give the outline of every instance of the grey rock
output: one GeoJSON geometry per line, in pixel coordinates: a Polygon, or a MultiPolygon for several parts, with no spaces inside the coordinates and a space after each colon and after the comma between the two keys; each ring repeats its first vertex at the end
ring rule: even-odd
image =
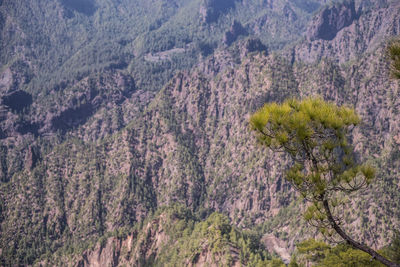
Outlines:
{"type": "Polygon", "coordinates": [[[355,9],[355,5],[354,0],[350,2],[345,2],[340,4],[336,4],[331,7],[327,7],[322,10],[314,19],[307,33],[308,39],[312,41],[317,39],[328,40],[332,40],[341,29],[348,26],[357,18],[357,14],[355,9]]]}

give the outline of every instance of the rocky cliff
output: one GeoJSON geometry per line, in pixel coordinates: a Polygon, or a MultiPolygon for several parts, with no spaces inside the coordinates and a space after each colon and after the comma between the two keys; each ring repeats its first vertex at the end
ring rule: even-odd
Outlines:
{"type": "Polygon", "coordinates": [[[400,33],[399,17],[400,3],[397,1],[387,1],[385,5],[381,4],[378,0],[372,7],[361,9],[356,13],[354,4],[338,4],[331,7],[324,8],[320,14],[316,16],[310,25],[306,37],[308,39],[297,45],[292,51],[293,60],[296,61],[314,62],[326,58],[343,63],[357,59],[368,53],[373,53],[382,43],[382,41],[387,40],[400,33]]]}
{"type": "MultiPolygon", "coordinates": [[[[3,118],[1,122],[3,138],[0,153],[0,226],[0,258],[3,265],[55,262],[59,261],[78,266],[108,266],[155,263],[162,258],[179,265],[224,262],[237,263],[240,246],[227,242],[223,248],[231,252],[213,254],[202,244],[179,243],[183,236],[170,237],[162,217],[148,217],[162,207],[181,203],[204,221],[216,210],[229,217],[228,222],[239,229],[258,229],[265,246],[285,259],[297,241],[315,234],[299,219],[304,205],[282,176],[289,159],[260,147],[248,129],[248,116],[267,101],[280,101],[288,97],[319,95],[338,104],[353,105],[364,122],[352,131],[351,140],[361,160],[367,160],[377,166],[378,178],[370,188],[353,197],[343,215],[348,225],[346,229],[368,244],[385,245],[391,237],[386,234],[400,225],[399,193],[400,155],[399,86],[398,82],[388,79],[388,63],[385,52],[385,38],[398,33],[398,2],[389,2],[378,10],[365,13],[347,23],[334,22],[351,6],[334,7],[328,22],[337,32],[334,37],[301,42],[279,53],[267,53],[264,45],[253,39],[238,41],[228,48],[217,50],[191,70],[180,71],[157,94],[138,90],[132,77],[124,73],[114,72],[79,79],[63,91],[62,98],[56,89],[45,96],[46,103],[25,102],[30,110],[21,115],[12,108],[14,97],[30,98],[12,88],[12,79],[6,71],[1,80],[3,118]],[[196,253],[175,258],[162,249],[165,245],[179,249],[179,244],[192,246],[196,253]],[[20,132],[17,127],[22,122],[35,123],[37,131],[20,132]]],[[[310,26],[310,32],[324,24],[325,15],[317,15],[316,26],[310,26]]],[[[268,257],[259,253],[260,260],[268,257]]]]}

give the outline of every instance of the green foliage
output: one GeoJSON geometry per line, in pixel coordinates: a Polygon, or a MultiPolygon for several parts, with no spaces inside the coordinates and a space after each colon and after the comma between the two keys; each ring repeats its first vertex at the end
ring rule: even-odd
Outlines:
{"type": "Polygon", "coordinates": [[[325,267],[345,267],[349,266],[360,267],[376,267],[385,266],[380,263],[372,259],[370,255],[366,253],[356,249],[351,248],[349,245],[342,244],[332,247],[321,241],[310,239],[297,244],[296,247],[297,249],[295,254],[298,262],[305,265],[312,264],[312,266],[325,267]]]}
{"type": "Polygon", "coordinates": [[[302,242],[296,245],[298,253],[304,255],[304,259],[314,262],[321,261],[319,260],[323,259],[326,251],[329,247],[328,245],[321,241],[318,241],[314,239],[309,239],[307,240],[302,242]]]}
{"type": "Polygon", "coordinates": [[[400,79],[400,41],[395,41],[391,43],[388,48],[388,52],[391,62],[390,71],[391,69],[391,75],[396,79],[400,79]]]}
{"type": "MultiPolygon", "coordinates": [[[[340,240],[344,239],[355,248],[366,251],[382,262],[388,261],[378,253],[366,246],[356,242],[343,231],[340,226],[343,222],[342,214],[345,206],[343,196],[356,191],[370,184],[375,175],[375,169],[366,164],[357,164],[352,149],[347,140],[347,132],[350,127],[358,124],[360,120],[353,109],[344,106],[339,107],[332,103],[326,102],[320,98],[308,98],[301,101],[293,99],[287,100],[281,104],[274,103],[265,105],[250,118],[250,124],[262,144],[274,150],[283,151],[289,154],[293,160],[293,164],[286,174],[286,178],[301,194],[307,200],[312,202],[304,214],[305,220],[311,225],[316,226],[324,236],[334,240],[339,234],[340,240]]],[[[319,247],[321,244],[311,244],[319,247]]]]}
{"type": "Polygon", "coordinates": [[[350,247],[345,245],[338,245],[330,251],[322,261],[316,266],[322,266],[343,267],[348,266],[361,267],[365,267],[369,266],[374,267],[383,267],[384,265],[372,259],[370,255],[364,252],[350,247]]]}
{"type": "Polygon", "coordinates": [[[251,129],[255,131],[260,143],[274,150],[287,152],[294,159],[294,164],[286,173],[287,180],[306,198],[312,200],[322,200],[326,195],[336,191],[351,192],[357,190],[362,186],[370,183],[374,177],[375,171],[370,165],[357,165],[354,158],[353,151],[347,140],[347,131],[349,127],[356,125],[361,121],[350,107],[339,107],[332,103],[326,102],[319,98],[308,98],[301,101],[293,99],[287,100],[281,104],[273,103],[265,105],[250,118],[251,129]]]}
{"type": "MultiPolygon", "coordinates": [[[[186,207],[179,205],[161,208],[154,215],[152,220],[148,220],[144,225],[158,225],[158,231],[165,232],[168,237],[163,244],[155,260],[151,265],[158,266],[186,266],[189,262],[194,264],[200,260],[207,260],[204,264],[209,265],[216,264],[219,266],[231,266],[235,263],[239,263],[246,266],[285,266],[281,260],[271,258],[259,241],[261,236],[256,233],[248,231],[243,231],[231,225],[230,219],[226,216],[219,213],[213,213],[204,220],[200,222],[186,207]]],[[[143,259],[143,264],[149,264],[148,259],[143,259]]],[[[143,229],[139,229],[142,235],[147,233],[143,229]]],[[[149,238],[145,236],[138,240],[148,240],[149,238]]]]}
{"type": "Polygon", "coordinates": [[[288,263],[288,267],[299,267],[300,265],[298,264],[297,257],[294,253],[291,258],[291,260],[289,264],[288,263]]]}
{"type": "Polygon", "coordinates": [[[399,231],[395,231],[391,244],[383,249],[383,254],[385,255],[394,262],[399,263],[400,265],[400,233],[399,231]]]}

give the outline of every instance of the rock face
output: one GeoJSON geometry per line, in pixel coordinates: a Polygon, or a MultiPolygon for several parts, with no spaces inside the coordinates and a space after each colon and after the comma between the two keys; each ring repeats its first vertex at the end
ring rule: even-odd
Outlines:
{"type": "MultiPolygon", "coordinates": [[[[315,36],[310,40],[306,40],[295,46],[291,52],[290,55],[292,61],[316,62],[323,58],[327,58],[342,63],[347,61],[356,59],[366,53],[370,53],[376,50],[382,43],[382,41],[392,38],[392,36],[400,34],[400,25],[398,22],[400,18],[400,2],[393,0],[390,4],[382,5],[377,5],[367,11],[363,11],[361,15],[352,21],[348,26],[341,29],[335,33],[334,39],[330,40],[326,40],[322,38],[315,38],[318,34],[315,30],[326,24],[320,24],[318,19],[311,24],[309,30],[309,37],[315,36]]],[[[344,5],[343,10],[348,10],[344,13],[351,15],[353,10],[352,6],[344,5]]],[[[337,20],[332,20],[333,26],[339,23],[339,16],[332,16],[337,20]]],[[[321,14],[316,18],[322,18],[321,14]]],[[[341,22],[340,25],[346,25],[341,22]]],[[[345,17],[351,17],[346,15],[345,17]]]]}
{"type": "Polygon", "coordinates": [[[26,170],[31,171],[36,165],[39,159],[39,158],[36,151],[35,153],[35,149],[31,146],[30,146],[27,151],[25,158],[25,166],[26,170]]]}
{"type": "Polygon", "coordinates": [[[340,4],[335,4],[331,7],[327,7],[322,10],[313,20],[310,28],[308,29],[307,36],[310,41],[313,41],[318,39],[327,40],[332,40],[340,30],[350,25],[353,21],[357,19],[357,15],[354,1],[350,1],[348,2],[344,2],[340,4]]]}
{"type": "MultiPolygon", "coordinates": [[[[213,266],[217,267],[222,264],[230,266],[239,266],[250,261],[250,256],[260,255],[252,248],[244,248],[243,244],[249,241],[239,230],[230,225],[226,217],[219,214],[213,214],[206,220],[202,222],[195,219],[188,209],[183,214],[178,211],[168,208],[154,216],[140,228],[131,232],[117,236],[106,237],[93,247],[85,251],[80,255],[75,255],[71,258],[59,257],[50,258],[39,264],[46,265],[63,265],[82,267],[90,266],[94,267],[135,266],[141,267],[148,266],[213,266]],[[227,238],[228,233],[232,238],[227,238]],[[170,253],[174,254],[172,258],[170,253]]],[[[257,241],[253,241],[254,246],[261,245],[257,241]]]]}
{"type": "Polygon", "coordinates": [[[130,262],[125,260],[120,256],[126,256],[120,254],[125,253],[131,253],[133,235],[129,235],[122,240],[121,238],[110,238],[105,240],[104,244],[98,244],[93,250],[84,252],[81,259],[77,262],[76,267],[84,267],[88,266],[93,267],[108,267],[119,266],[125,263],[125,264],[130,262]]]}
{"type": "Polygon", "coordinates": [[[48,98],[44,101],[34,102],[31,108],[31,122],[40,126],[39,132],[42,134],[50,134],[58,131],[65,132],[86,123],[88,119],[92,117],[99,109],[120,104],[131,96],[136,90],[135,82],[131,76],[116,71],[115,73],[105,72],[100,75],[95,75],[84,78],[78,81],[68,83],[68,85],[65,89],[63,84],[58,85],[55,90],[43,98],[48,98]],[[59,97],[60,93],[65,95],[61,98],[59,97]]]}
{"type": "MultiPolygon", "coordinates": [[[[390,227],[399,225],[400,209],[396,205],[400,188],[397,180],[400,160],[397,156],[396,147],[391,145],[400,132],[400,126],[396,116],[400,104],[397,96],[399,89],[398,85],[386,79],[387,64],[380,60],[383,54],[381,50],[349,65],[341,66],[329,61],[323,61],[317,64],[303,64],[293,65],[282,57],[258,53],[246,54],[241,58],[237,58],[244,45],[240,45],[234,51],[219,51],[192,71],[179,73],[124,130],[100,143],[85,143],[75,139],[71,139],[49,151],[30,173],[16,172],[12,183],[19,186],[7,188],[2,187],[3,209],[2,229],[8,229],[1,235],[1,244],[23,238],[20,234],[29,221],[31,236],[23,235],[30,242],[38,242],[48,236],[61,247],[63,236],[71,236],[70,242],[76,244],[91,237],[95,239],[115,230],[141,221],[152,211],[161,206],[180,203],[196,210],[200,208],[225,212],[239,227],[248,227],[268,221],[277,221],[273,231],[289,233],[287,246],[291,248],[299,237],[299,225],[297,220],[284,220],[282,216],[297,218],[301,212],[297,206],[289,206],[295,195],[281,175],[288,159],[279,158],[258,146],[252,135],[248,133],[247,117],[266,101],[281,100],[287,97],[318,94],[339,104],[352,103],[365,122],[361,128],[353,132],[353,142],[360,155],[373,155],[377,158],[389,157],[391,161],[382,170],[380,185],[371,189],[358,199],[359,203],[368,203],[375,219],[369,224],[380,233],[385,233],[390,227]],[[392,218],[391,224],[383,220],[388,217],[392,218]],[[391,207],[384,210],[372,207],[391,207]],[[13,210],[21,210],[18,216],[13,210]],[[27,205],[33,209],[24,209],[27,205]]],[[[350,221],[348,231],[358,234],[362,220],[353,220],[355,216],[368,220],[369,213],[363,212],[342,215],[350,221]]],[[[13,247],[6,248],[2,255],[9,255],[20,249],[25,251],[24,242],[13,247]]],[[[383,245],[387,240],[388,236],[382,234],[376,239],[383,245]]],[[[366,242],[370,240],[367,235],[363,235],[366,242]]],[[[99,256],[89,256],[95,260],[99,256]]]]}
{"type": "Polygon", "coordinates": [[[3,94],[3,92],[7,92],[10,88],[12,83],[12,77],[13,75],[10,69],[11,68],[6,68],[3,72],[0,77],[0,90],[3,94]]]}

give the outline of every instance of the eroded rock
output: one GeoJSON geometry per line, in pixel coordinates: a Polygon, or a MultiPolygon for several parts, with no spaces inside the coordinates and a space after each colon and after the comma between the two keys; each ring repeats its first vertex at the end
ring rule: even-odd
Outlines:
{"type": "Polygon", "coordinates": [[[349,2],[345,2],[341,4],[336,4],[330,7],[325,8],[316,16],[312,22],[307,34],[308,39],[312,41],[317,39],[328,40],[332,40],[340,30],[350,25],[357,18],[357,14],[354,1],[349,2]]]}

